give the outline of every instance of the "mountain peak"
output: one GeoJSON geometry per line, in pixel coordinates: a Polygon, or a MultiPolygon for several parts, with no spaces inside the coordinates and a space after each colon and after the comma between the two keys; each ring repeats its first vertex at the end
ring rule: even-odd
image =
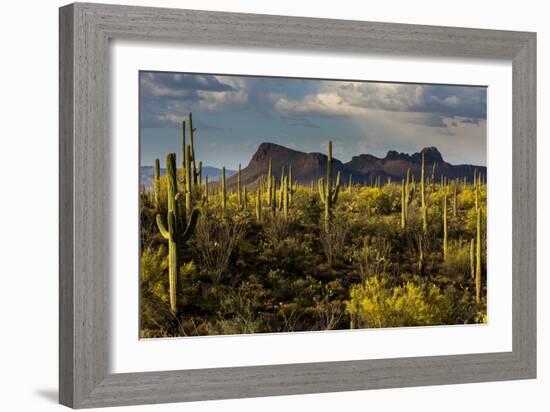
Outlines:
{"type": "Polygon", "coordinates": [[[277,157],[285,154],[286,153],[290,153],[295,152],[294,150],[278,144],[268,142],[264,142],[259,145],[255,153],[252,157],[251,162],[260,162],[266,160],[270,157],[277,157]]]}
{"type": "Polygon", "coordinates": [[[437,148],[433,146],[429,146],[431,147],[426,147],[421,150],[420,153],[420,157],[423,153],[424,154],[425,162],[428,163],[432,163],[436,162],[439,163],[443,163],[443,159],[441,154],[437,148]]]}

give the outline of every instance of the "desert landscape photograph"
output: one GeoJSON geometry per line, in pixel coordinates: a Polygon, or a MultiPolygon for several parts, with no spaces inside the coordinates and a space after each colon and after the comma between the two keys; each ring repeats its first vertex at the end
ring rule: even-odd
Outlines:
{"type": "Polygon", "coordinates": [[[486,88],[481,86],[424,84],[140,71],[139,75],[140,211],[140,338],[182,337],[263,333],[308,332],[355,329],[480,324],[487,324],[487,239],[486,88]]]}

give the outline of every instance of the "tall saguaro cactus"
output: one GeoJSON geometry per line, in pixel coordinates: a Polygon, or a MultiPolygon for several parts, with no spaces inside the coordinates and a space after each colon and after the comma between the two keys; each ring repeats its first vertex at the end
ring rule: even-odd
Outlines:
{"type": "Polygon", "coordinates": [[[447,192],[448,191],[444,190],[443,199],[442,211],[443,219],[443,258],[445,262],[447,260],[448,244],[447,218],[447,192]]]}
{"type": "Polygon", "coordinates": [[[289,215],[289,203],[290,199],[289,186],[289,176],[285,176],[283,180],[282,194],[283,214],[285,220],[287,220],[289,215]]]}
{"type": "Polygon", "coordinates": [[[197,186],[197,175],[195,158],[194,141],[194,134],[196,130],[197,129],[193,127],[193,121],[192,114],[190,111],[189,116],[190,139],[191,163],[192,184],[197,186]]]}
{"type": "Polygon", "coordinates": [[[421,206],[422,222],[423,234],[427,234],[428,229],[427,222],[427,206],[426,202],[425,183],[425,160],[424,153],[422,153],[421,176],[421,206]]]}
{"type": "Polygon", "coordinates": [[[225,214],[227,203],[226,182],[226,170],[224,165],[222,168],[221,184],[222,196],[222,211],[225,217],[225,214]]]}
{"type": "Polygon", "coordinates": [[[185,120],[182,120],[182,142],[181,146],[182,164],[182,178],[185,179],[185,175],[186,165],[185,161],[186,157],[186,124],[185,120]]]}
{"type": "Polygon", "coordinates": [[[191,173],[192,175],[191,166],[191,148],[189,144],[186,148],[185,157],[185,199],[186,211],[187,215],[191,210],[192,198],[192,186],[191,173]]]}
{"type": "Polygon", "coordinates": [[[479,304],[481,300],[481,217],[482,213],[481,208],[477,208],[476,246],[476,276],[475,280],[476,292],[476,303],[479,304]]]}
{"type": "Polygon", "coordinates": [[[272,186],[273,182],[272,181],[272,161],[271,156],[268,161],[267,183],[267,187],[266,189],[268,201],[268,205],[271,209],[272,205],[273,200],[274,202],[273,195],[272,186]]]}
{"type": "Polygon", "coordinates": [[[453,217],[456,217],[457,215],[457,191],[458,181],[456,181],[454,182],[453,193],[453,217]]]}
{"type": "Polygon", "coordinates": [[[401,188],[401,229],[405,229],[406,225],[406,208],[405,181],[406,180],[402,179],[401,188]]]}
{"type": "Polygon", "coordinates": [[[332,143],[330,140],[328,147],[327,171],[326,184],[323,181],[323,177],[319,181],[319,192],[321,200],[324,206],[324,227],[325,231],[329,231],[330,221],[332,214],[332,209],[338,198],[340,183],[340,172],[338,172],[335,187],[332,186],[332,143]]]}
{"type": "Polygon", "coordinates": [[[258,186],[256,196],[256,210],[255,208],[256,215],[256,219],[258,223],[261,223],[262,219],[262,207],[261,194],[261,190],[260,186],[258,186]]]}
{"type": "Polygon", "coordinates": [[[238,205],[240,209],[242,205],[242,197],[241,178],[241,164],[240,162],[238,166],[237,183],[237,193],[238,205]]]}
{"type": "Polygon", "coordinates": [[[155,159],[154,170],[154,180],[153,184],[154,190],[154,201],[155,209],[158,211],[160,208],[160,163],[159,158],[155,159]]]}
{"type": "Polygon", "coordinates": [[[470,270],[471,278],[474,279],[475,279],[475,275],[476,271],[475,266],[475,240],[473,239],[471,239],[470,244],[470,270]]]}
{"type": "Polygon", "coordinates": [[[166,170],[168,209],[167,214],[167,227],[160,214],[156,214],[156,222],[159,230],[163,238],[168,241],[169,285],[170,308],[173,313],[177,314],[179,305],[178,298],[179,293],[178,274],[180,263],[178,257],[178,251],[191,236],[196,226],[199,214],[198,209],[192,210],[188,224],[184,213],[181,209],[179,204],[180,195],[177,191],[177,179],[176,156],[174,153],[169,153],[166,159],[166,170]]]}

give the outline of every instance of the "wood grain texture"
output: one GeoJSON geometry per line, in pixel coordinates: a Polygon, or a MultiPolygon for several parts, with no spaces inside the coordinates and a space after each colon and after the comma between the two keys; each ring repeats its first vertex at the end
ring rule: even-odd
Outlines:
{"type": "Polygon", "coordinates": [[[426,385],[534,378],[536,374],[536,38],[533,33],[261,15],[76,3],[60,8],[60,403],[75,408],[296,394],[426,385]],[[297,52],[310,50],[343,53],[373,53],[465,58],[492,58],[513,61],[513,85],[513,351],[501,353],[354,361],[122,374],[109,374],[107,312],[109,253],[108,228],[109,126],[109,43],[110,39],[132,39],[154,41],[174,41],[193,44],[292,49],[297,52]]]}

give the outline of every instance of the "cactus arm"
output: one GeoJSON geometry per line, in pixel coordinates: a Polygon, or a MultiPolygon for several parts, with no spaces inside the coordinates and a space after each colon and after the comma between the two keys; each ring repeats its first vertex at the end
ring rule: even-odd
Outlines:
{"type": "Polygon", "coordinates": [[[325,197],[325,192],[324,179],[321,177],[318,182],[319,189],[319,193],[321,200],[322,203],[324,204],[326,196],[325,197]]]}
{"type": "Polygon", "coordinates": [[[154,170],[154,201],[156,210],[160,210],[160,163],[159,158],[155,159],[154,170]]]}
{"type": "Polygon", "coordinates": [[[337,202],[339,193],[340,191],[340,186],[339,184],[335,186],[332,192],[331,201],[331,205],[333,205],[337,202]]]}
{"type": "Polygon", "coordinates": [[[162,221],[160,214],[157,214],[156,216],[156,220],[157,226],[162,237],[167,240],[170,239],[170,235],[168,230],[162,221]]]}
{"type": "Polygon", "coordinates": [[[180,238],[181,242],[186,242],[192,235],[193,234],[197,224],[200,213],[198,209],[194,209],[191,214],[188,225],[186,227],[180,238]]]}

